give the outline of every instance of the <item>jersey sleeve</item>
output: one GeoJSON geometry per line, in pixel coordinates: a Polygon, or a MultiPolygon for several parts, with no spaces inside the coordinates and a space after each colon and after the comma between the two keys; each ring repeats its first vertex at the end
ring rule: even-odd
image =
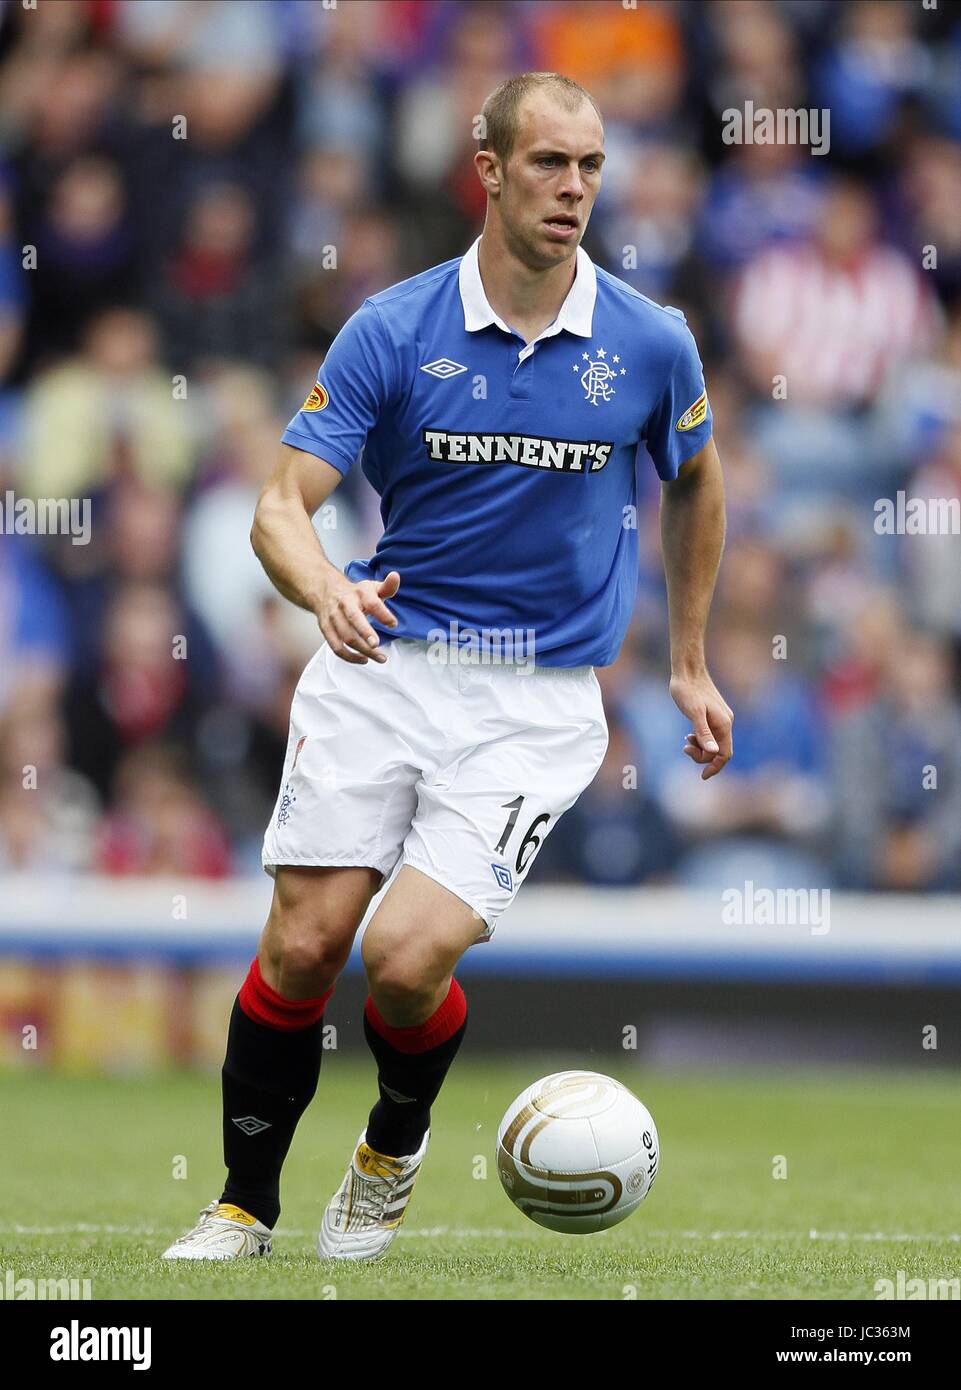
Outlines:
{"type": "Polygon", "coordinates": [[[645,441],[659,477],[665,482],[675,479],[681,466],[707,443],[712,433],[712,414],[707,396],[702,366],[694,338],[684,322],[681,343],[672,366],[663,392],[649,418],[645,430],[645,441]]]}
{"type": "Polygon", "coordinates": [[[386,334],[377,309],[367,300],[344,325],[330,346],[311,392],[282,435],[282,442],[323,458],[345,475],[361,453],[367,437],[389,396],[392,359],[386,334]]]}

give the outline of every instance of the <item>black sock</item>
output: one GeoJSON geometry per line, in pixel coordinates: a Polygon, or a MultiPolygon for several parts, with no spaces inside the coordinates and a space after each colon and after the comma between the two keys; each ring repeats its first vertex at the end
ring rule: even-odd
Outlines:
{"type": "Polygon", "coordinates": [[[229,1172],[221,1201],[235,1204],[272,1229],[280,1214],[280,1174],[299,1119],[315,1094],[322,1056],[323,1018],[301,1028],[281,1029],[260,1023],[247,1015],[236,999],[231,1016],[226,1054],[222,1070],[224,1159],[229,1172]]]}
{"type": "Polygon", "coordinates": [[[366,1142],[377,1152],[394,1157],[407,1156],[417,1151],[430,1124],[430,1109],[438,1094],[466,1032],[466,1002],[457,982],[453,981],[446,1001],[425,1025],[409,1029],[391,1029],[384,1022],[369,998],[364,1018],[365,1037],[378,1065],[379,1100],[370,1112],[366,1142]],[[427,1041],[438,1034],[447,1034],[440,1043],[417,1050],[407,1050],[414,1042],[427,1041]],[[404,1050],[394,1045],[397,1040],[404,1042],[404,1050]]]}

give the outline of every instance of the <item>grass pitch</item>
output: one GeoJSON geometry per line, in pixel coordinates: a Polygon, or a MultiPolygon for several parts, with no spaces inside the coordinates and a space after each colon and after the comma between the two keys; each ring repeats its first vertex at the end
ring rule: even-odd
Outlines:
{"type": "Polygon", "coordinates": [[[959,1078],[955,1074],[863,1072],[836,1075],[692,1076],[642,1072],[620,1058],[591,1057],[587,1066],[618,1076],[646,1102],[658,1125],[662,1154],[659,1178],[648,1200],[618,1228],[589,1236],[562,1236],[540,1229],[516,1212],[502,1191],[491,1154],[497,1126],[507,1104],[528,1082],[551,1071],[585,1064],[585,1058],[529,1058],[518,1064],[461,1058],[435,1107],[432,1143],[406,1222],[386,1259],[373,1265],[322,1265],[312,1256],[315,1233],[324,1205],[340,1179],[375,1092],[371,1061],[327,1054],[317,1097],[298,1130],[285,1172],[282,1214],[271,1258],[226,1265],[161,1263],[159,1253],[221,1189],[219,1078],[182,1075],[134,1080],[72,1077],[24,1072],[0,1076],[0,1276],[90,1279],[93,1299],[680,1299],[873,1299],[879,1278],[957,1278],[961,1272],[961,1201],[956,1173],[961,1137],[959,1078]],[[777,1155],[786,1161],[787,1178],[774,1178],[777,1155]]]}

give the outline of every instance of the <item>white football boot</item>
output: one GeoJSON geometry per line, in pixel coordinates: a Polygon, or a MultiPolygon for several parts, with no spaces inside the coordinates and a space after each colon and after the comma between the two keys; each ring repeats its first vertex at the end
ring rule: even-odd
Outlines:
{"type": "Polygon", "coordinates": [[[378,1153],[366,1144],[366,1128],[361,1135],[343,1182],[326,1209],[317,1242],[317,1254],[320,1259],[374,1260],[386,1252],[405,1216],[410,1197],[428,1147],[429,1128],[416,1154],[394,1158],[378,1153]]]}
{"type": "Polygon", "coordinates": [[[173,1243],[163,1254],[162,1259],[207,1260],[225,1260],[246,1257],[270,1256],[272,1245],[271,1231],[254,1217],[237,1206],[214,1200],[201,1212],[197,1225],[173,1243]]]}

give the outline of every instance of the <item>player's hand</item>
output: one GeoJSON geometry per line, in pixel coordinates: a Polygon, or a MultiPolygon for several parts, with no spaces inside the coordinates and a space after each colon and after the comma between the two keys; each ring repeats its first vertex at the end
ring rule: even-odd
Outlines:
{"type": "Polygon", "coordinates": [[[326,583],[315,611],[321,631],[335,655],[351,664],[366,664],[369,659],[381,664],[387,661],[386,653],[379,650],[380,638],[366,618],[369,613],[386,626],[396,628],[398,621],[384,600],[394,597],[400,586],[400,574],[392,570],[382,581],[366,580],[355,583],[339,572],[326,583]]]}
{"type": "Polygon", "coordinates": [[[684,751],[694,762],[703,767],[702,780],[707,780],[721,771],[733,755],[732,730],[734,715],[705,670],[696,677],[672,676],[670,684],[670,692],[677,706],[691,721],[693,727],[686,737],[684,751]]]}

